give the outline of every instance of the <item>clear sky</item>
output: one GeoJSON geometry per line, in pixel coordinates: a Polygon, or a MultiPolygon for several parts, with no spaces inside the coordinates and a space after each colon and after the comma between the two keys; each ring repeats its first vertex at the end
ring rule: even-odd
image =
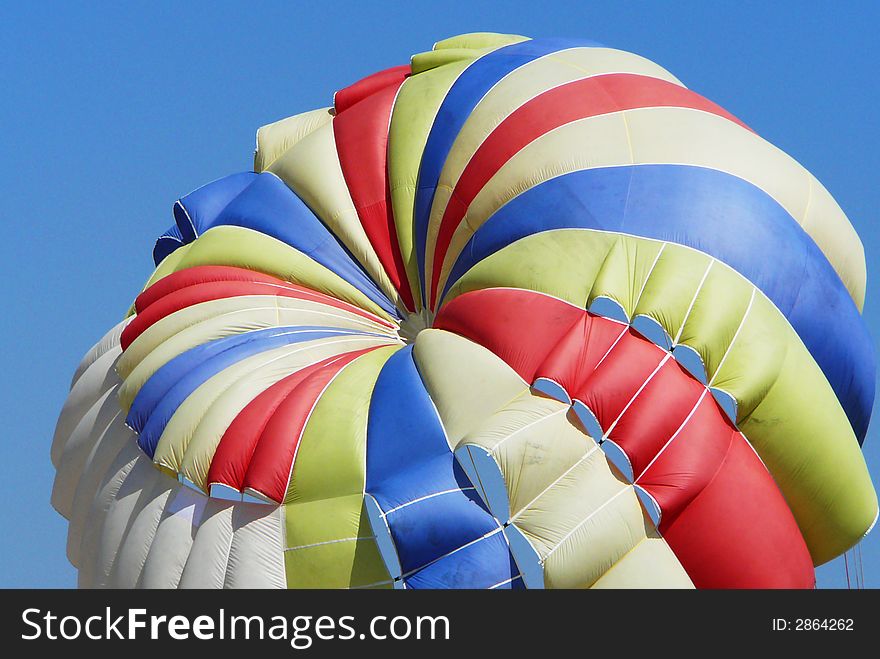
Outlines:
{"type": "MultiPolygon", "coordinates": [[[[256,127],[288,115],[331,104],[332,92],[376,70],[404,62],[442,38],[471,31],[511,32],[532,36],[579,36],[644,55],[667,68],[691,88],[728,109],[812,171],[835,196],[864,240],[868,263],[867,321],[876,345],[880,335],[880,234],[875,222],[880,202],[880,87],[876,68],[880,2],[687,2],[410,0],[403,2],[356,2],[164,3],[4,3],[0,13],[0,251],[4,283],[0,290],[0,398],[2,405],[0,541],[0,586],[67,587],[75,585],[75,572],[65,558],[66,523],[48,504],[54,471],[49,459],[50,441],[73,371],[84,352],[120,318],[151,271],[152,242],[171,222],[171,205],[178,197],[212,179],[250,168],[256,127]]],[[[880,530],[862,542],[866,585],[880,588],[880,530]]],[[[875,419],[864,448],[875,484],[880,485],[880,419],[875,419]]],[[[820,587],[846,586],[842,560],[819,569],[820,587]]]]}

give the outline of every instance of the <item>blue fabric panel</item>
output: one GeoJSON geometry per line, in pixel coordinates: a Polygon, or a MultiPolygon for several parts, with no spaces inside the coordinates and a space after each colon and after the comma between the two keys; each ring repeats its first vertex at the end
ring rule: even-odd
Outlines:
{"type": "Polygon", "coordinates": [[[174,218],[177,225],[185,242],[191,242],[207,230],[220,212],[259,176],[253,172],[242,172],[227,176],[204,185],[180,199],[173,207],[174,218]]]}
{"type": "Polygon", "coordinates": [[[184,244],[180,229],[175,225],[170,228],[157,239],[153,251],[153,256],[154,262],[157,266],[166,257],[184,244]]]}
{"type": "Polygon", "coordinates": [[[455,490],[415,502],[387,514],[386,520],[395,544],[403,573],[418,569],[438,558],[456,550],[478,538],[499,528],[498,522],[486,511],[474,490],[455,490]]]}
{"type": "MultiPolygon", "coordinates": [[[[518,68],[534,60],[557,51],[578,47],[599,47],[597,42],[567,39],[533,39],[500,48],[476,60],[465,69],[449,90],[439,109],[428,137],[420,166],[414,213],[416,246],[420,278],[423,278],[428,218],[441,171],[456,137],[473,110],[489,90],[501,79],[518,68]]],[[[422,283],[422,294],[424,297],[424,283],[422,283]]]]}
{"type": "Polygon", "coordinates": [[[863,320],[845,287],[821,250],[789,214],[764,191],[737,177],[711,169],[680,165],[642,165],[577,171],[545,182],[522,193],[502,207],[474,234],[455,264],[446,287],[447,291],[469,268],[491,254],[525,236],[554,229],[579,228],[604,230],[667,241],[693,247],[736,269],[768,296],[788,319],[824,373],[844,409],[860,442],[864,440],[874,395],[875,365],[873,346],[863,320]]]}
{"type": "Polygon", "coordinates": [[[162,432],[175,411],[199,386],[224,369],[252,355],[286,345],[346,334],[363,334],[344,329],[317,327],[286,327],[269,328],[230,336],[197,346],[177,356],[158,369],[145,383],[136,396],[125,422],[139,434],[138,443],[144,452],[152,457],[162,432]]]}
{"type": "MultiPolygon", "coordinates": [[[[386,518],[404,574],[416,571],[498,528],[499,524],[487,510],[449,448],[439,418],[415,364],[412,345],[394,354],[383,366],[372,394],[367,432],[366,492],[373,496],[386,518]]],[[[467,578],[463,573],[455,583],[460,587],[482,587],[466,580],[483,578],[476,572],[467,578]]],[[[494,552],[491,560],[507,566],[512,562],[506,545],[503,553],[494,552]]],[[[510,568],[487,567],[486,576],[510,568]]],[[[509,574],[489,585],[513,576],[509,574]]]]}
{"type": "Polygon", "coordinates": [[[500,589],[520,589],[524,587],[519,571],[506,543],[503,533],[499,531],[440,559],[433,563],[404,578],[407,587],[416,589],[427,588],[489,588],[496,586],[500,589]],[[513,580],[500,586],[497,585],[509,580],[513,580]]]}

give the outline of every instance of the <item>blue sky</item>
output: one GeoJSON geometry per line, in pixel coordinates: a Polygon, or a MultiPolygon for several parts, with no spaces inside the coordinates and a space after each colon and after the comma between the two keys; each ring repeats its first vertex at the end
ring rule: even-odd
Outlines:
{"type": "MultiPolygon", "coordinates": [[[[124,312],[150,272],[152,242],[171,222],[171,205],[178,197],[208,181],[250,167],[256,127],[286,116],[331,103],[332,92],[378,69],[405,62],[441,38],[472,31],[512,32],[533,36],[584,37],[644,55],[666,67],[691,88],[725,107],[815,173],[843,207],[865,243],[869,277],[865,315],[876,344],[880,336],[880,231],[874,220],[880,204],[880,123],[877,119],[876,26],[880,20],[879,3],[719,2],[450,1],[410,2],[228,3],[102,3],[6,3],[0,13],[0,219],[3,274],[0,389],[3,411],[0,587],[67,587],[75,585],[75,572],[65,558],[66,522],[48,505],[54,471],[48,453],[55,422],[78,359],[124,312]]],[[[866,585],[880,588],[880,531],[862,542],[866,585]]],[[[880,484],[880,420],[875,419],[864,448],[875,484],[880,484]]],[[[819,569],[819,586],[839,587],[847,585],[841,560],[819,569]]]]}

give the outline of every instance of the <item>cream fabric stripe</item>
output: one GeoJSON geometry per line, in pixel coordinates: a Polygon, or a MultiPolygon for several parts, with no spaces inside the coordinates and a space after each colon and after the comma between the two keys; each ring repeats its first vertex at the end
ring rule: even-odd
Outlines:
{"type": "Polygon", "coordinates": [[[297,143],[320,127],[332,121],[333,111],[332,107],[325,107],[291,116],[263,126],[258,129],[256,135],[256,147],[254,155],[254,172],[262,172],[297,143]]]}
{"type": "Polygon", "coordinates": [[[404,309],[398,293],[393,286],[364,230],[345,181],[336,147],[332,121],[317,128],[278,157],[265,171],[277,176],[300,197],[347,248],[377,284],[382,292],[400,309],[404,309]]]}

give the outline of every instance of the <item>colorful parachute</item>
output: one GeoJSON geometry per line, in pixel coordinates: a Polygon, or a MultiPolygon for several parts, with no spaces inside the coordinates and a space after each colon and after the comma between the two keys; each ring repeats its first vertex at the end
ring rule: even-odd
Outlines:
{"type": "Polygon", "coordinates": [[[253,172],[231,175],[200,188],[174,204],[174,223],[153,250],[157,269],[127,315],[82,360],[57,427],[51,458],[58,469],[52,503],[70,521],[68,553],[83,586],[471,587],[812,587],[817,566],[856,544],[877,520],[877,499],[861,453],[874,393],[874,350],[860,314],[866,278],[862,244],[841,209],[815,177],[723,109],[693,92],[660,67],[636,55],[587,42],[472,33],[443,41],[405,66],[384,70],[336,93],[333,105],[260,128],[253,172]]]}

